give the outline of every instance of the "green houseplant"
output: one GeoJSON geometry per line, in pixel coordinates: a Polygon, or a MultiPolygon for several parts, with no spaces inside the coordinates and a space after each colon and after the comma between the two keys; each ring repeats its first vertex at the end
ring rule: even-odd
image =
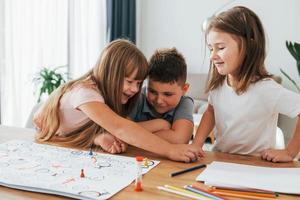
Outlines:
{"type": "MultiPolygon", "coordinates": [[[[295,42],[294,43],[287,41],[286,42],[286,46],[290,53],[295,59],[299,77],[300,77],[300,44],[295,42]]],[[[300,88],[297,84],[284,70],[280,68],[281,73],[285,76],[286,76],[289,81],[291,81],[292,84],[297,88],[298,92],[300,92],[300,88]]]]}
{"type": "Polygon", "coordinates": [[[64,76],[65,73],[60,73],[58,70],[67,66],[60,66],[53,69],[50,69],[45,67],[38,72],[37,76],[33,80],[38,87],[39,95],[38,93],[38,98],[37,102],[39,103],[41,101],[41,97],[45,94],[49,95],[57,88],[62,84],[66,82],[66,78],[64,76]]]}

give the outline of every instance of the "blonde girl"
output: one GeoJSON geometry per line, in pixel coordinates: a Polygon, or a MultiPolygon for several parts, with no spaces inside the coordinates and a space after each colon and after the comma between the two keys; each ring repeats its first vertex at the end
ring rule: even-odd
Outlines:
{"type": "Polygon", "coordinates": [[[189,162],[197,159],[198,150],[194,147],[186,145],[173,145],[152,134],[126,118],[137,98],[141,88],[142,83],[147,74],[148,67],[147,62],[144,56],[136,47],[136,46],[125,40],[117,40],[110,43],[103,51],[94,68],[83,76],[75,80],[70,81],[56,90],[48,99],[38,112],[35,114],[34,121],[39,130],[36,138],[37,142],[46,143],[51,143],[64,146],[73,147],[87,148],[93,145],[100,146],[105,150],[111,153],[120,153],[126,150],[126,143],[133,145],[169,158],[173,160],[189,162]]]}
{"type": "Polygon", "coordinates": [[[239,6],[219,14],[211,20],[206,31],[206,39],[208,47],[211,52],[210,59],[211,63],[207,91],[209,91],[209,105],[203,116],[193,144],[197,146],[202,146],[208,134],[216,127],[215,132],[216,142],[213,150],[224,152],[260,156],[264,159],[273,162],[287,162],[292,161],[299,152],[300,146],[300,125],[299,121],[300,105],[300,95],[290,91],[284,88],[273,80],[271,75],[267,71],[264,64],[266,55],[264,30],[261,22],[256,14],[248,8],[239,6]],[[276,131],[278,116],[279,113],[298,118],[297,126],[294,135],[285,149],[274,149],[276,140],[276,131]]]}

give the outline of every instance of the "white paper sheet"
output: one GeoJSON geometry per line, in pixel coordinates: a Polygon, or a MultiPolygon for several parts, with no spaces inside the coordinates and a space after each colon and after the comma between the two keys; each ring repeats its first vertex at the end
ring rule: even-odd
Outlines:
{"type": "MultiPolygon", "coordinates": [[[[0,144],[0,185],[19,189],[67,196],[79,199],[105,199],[109,198],[130,184],[136,178],[137,168],[135,158],[129,157],[97,153],[93,152],[93,156],[89,155],[89,151],[83,151],[47,145],[38,144],[28,141],[15,140],[6,143],[0,144]],[[85,178],[80,177],[81,169],[84,169],[85,178]]],[[[159,161],[149,160],[148,167],[144,166],[142,171],[143,175],[160,163],[159,161]]]]}
{"type": "Polygon", "coordinates": [[[203,181],[209,185],[229,187],[244,188],[253,188],[272,191],[282,193],[296,194],[300,194],[300,168],[278,168],[262,167],[246,165],[230,163],[222,162],[213,162],[195,179],[198,181],[203,181]]]}

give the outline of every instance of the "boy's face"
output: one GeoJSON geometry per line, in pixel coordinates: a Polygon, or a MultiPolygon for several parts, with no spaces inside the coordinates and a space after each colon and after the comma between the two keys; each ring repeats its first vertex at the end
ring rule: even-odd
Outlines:
{"type": "Polygon", "coordinates": [[[187,92],[189,85],[187,84],[178,84],[177,82],[173,83],[165,83],[154,81],[150,79],[149,80],[147,90],[147,99],[150,104],[155,110],[158,114],[163,114],[175,108],[179,103],[182,96],[187,92]]]}

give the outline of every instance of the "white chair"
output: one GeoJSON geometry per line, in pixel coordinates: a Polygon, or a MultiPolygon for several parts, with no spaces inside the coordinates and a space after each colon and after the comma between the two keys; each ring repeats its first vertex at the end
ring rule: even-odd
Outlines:
{"type": "Polygon", "coordinates": [[[26,128],[35,128],[34,124],[33,123],[33,116],[37,110],[38,110],[42,103],[37,103],[32,109],[26,122],[25,127],[26,128]]]}
{"type": "Polygon", "coordinates": [[[277,126],[276,137],[276,141],[275,148],[278,149],[283,149],[285,148],[285,144],[284,137],[282,130],[278,127],[277,126]]]}

